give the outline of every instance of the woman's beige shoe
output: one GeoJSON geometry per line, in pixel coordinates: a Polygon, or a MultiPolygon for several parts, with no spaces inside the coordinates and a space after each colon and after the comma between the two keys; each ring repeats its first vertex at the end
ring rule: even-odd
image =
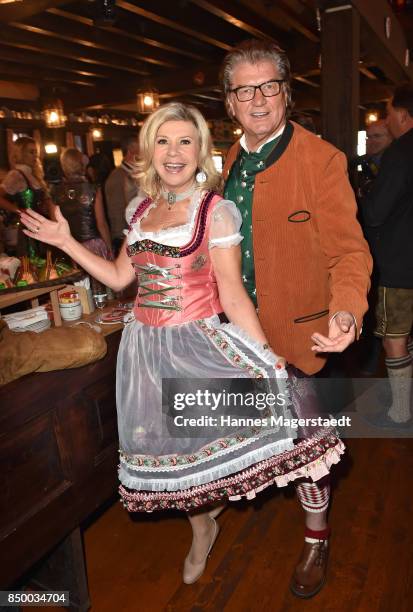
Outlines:
{"type": "Polygon", "coordinates": [[[208,513],[210,517],[210,518],[215,519],[221,514],[223,510],[225,510],[228,504],[221,504],[221,505],[213,507],[208,513]]]}
{"type": "Polygon", "coordinates": [[[186,558],[184,563],[183,576],[183,582],[186,584],[193,584],[201,577],[204,572],[206,565],[208,557],[217,538],[219,531],[219,527],[217,523],[214,518],[210,516],[214,528],[210,544],[207,552],[203,561],[198,563],[194,563],[189,560],[190,552],[186,558]]]}

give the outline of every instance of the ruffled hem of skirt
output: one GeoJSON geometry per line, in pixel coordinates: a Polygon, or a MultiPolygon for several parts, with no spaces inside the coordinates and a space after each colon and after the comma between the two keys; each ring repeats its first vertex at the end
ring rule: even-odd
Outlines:
{"type": "Polygon", "coordinates": [[[150,512],[160,510],[176,510],[191,511],[206,506],[222,502],[239,500],[243,497],[253,499],[257,494],[273,484],[279,487],[285,486],[290,482],[303,478],[310,479],[315,482],[328,474],[332,465],[337,464],[345,450],[344,444],[334,433],[328,432],[323,437],[311,438],[305,440],[296,445],[293,450],[288,451],[260,462],[231,476],[184,490],[174,491],[134,491],[120,484],[119,491],[123,505],[130,512],[150,512]]]}
{"type": "Polygon", "coordinates": [[[266,459],[283,454],[295,448],[294,441],[291,437],[274,442],[270,442],[260,448],[255,448],[249,451],[247,446],[257,442],[257,438],[250,438],[233,448],[222,449],[222,453],[218,453],[190,465],[184,466],[180,469],[192,468],[192,474],[179,475],[179,466],[177,471],[162,467],[148,469],[144,467],[136,467],[127,462],[121,460],[119,467],[119,479],[123,485],[133,490],[162,491],[177,491],[189,489],[221,479],[239,472],[266,459]],[[216,459],[219,463],[210,467],[207,460],[216,459]],[[231,457],[231,452],[242,451],[241,456],[231,457]],[[160,476],[158,472],[169,473],[169,476],[160,476]]]}

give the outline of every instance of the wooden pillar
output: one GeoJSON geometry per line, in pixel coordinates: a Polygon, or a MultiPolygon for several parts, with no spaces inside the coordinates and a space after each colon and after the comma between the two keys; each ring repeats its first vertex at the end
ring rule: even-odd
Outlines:
{"type": "Polygon", "coordinates": [[[11,128],[7,128],[6,130],[7,156],[10,169],[14,166],[13,160],[13,131],[11,128]]]}
{"type": "Polygon", "coordinates": [[[66,134],[66,147],[69,148],[75,148],[73,132],[69,131],[67,131],[66,134]]]}
{"type": "Polygon", "coordinates": [[[86,134],[86,153],[89,157],[93,155],[94,153],[94,144],[92,134],[90,129],[86,134]]]}
{"type": "Polygon", "coordinates": [[[360,88],[358,67],[360,48],[360,18],[358,13],[349,2],[341,2],[336,6],[324,9],[322,15],[321,56],[322,108],[322,133],[324,138],[340,149],[350,158],[356,156],[357,146],[357,134],[359,127],[359,92],[360,88]]]}
{"type": "Polygon", "coordinates": [[[44,147],[43,146],[43,142],[42,135],[39,129],[34,129],[33,132],[33,138],[36,142],[38,147],[40,160],[43,161],[45,153],[44,147]]]}

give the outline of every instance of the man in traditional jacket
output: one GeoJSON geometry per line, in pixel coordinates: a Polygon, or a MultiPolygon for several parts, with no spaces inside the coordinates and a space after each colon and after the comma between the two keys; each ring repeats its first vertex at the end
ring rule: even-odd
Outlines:
{"type": "MultiPolygon", "coordinates": [[[[240,124],[244,132],[241,138],[229,151],[224,168],[226,182],[225,197],[236,202],[243,216],[242,271],[245,287],[257,306],[261,324],[275,351],[309,376],[323,368],[327,352],[341,352],[358,337],[367,305],[367,294],[371,269],[371,257],[356,217],[356,203],[346,172],[346,159],[343,153],[297,124],[287,120],[291,106],[290,69],[286,54],[275,45],[265,41],[250,40],[243,43],[227,54],[222,67],[222,84],[229,116],[240,124]]],[[[297,596],[307,598],[316,594],[325,583],[329,530],[326,519],[330,487],[327,481],[310,482],[306,480],[296,485],[298,496],[304,508],[306,528],[304,548],[291,582],[291,590],[297,596]]]]}
{"type": "Polygon", "coordinates": [[[378,281],[378,301],[376,309],[376,325],[375,334],[382,339],[386,357],[385,362],[392,390],[392,406],[376,419],[376,423],[385,427],[411,427],[411,387],[413,342],[409,338],[413,322],[413,117],[413,86],[409,84],[397,87],[387,109],[388,113],[387,122],[388,128],[395,139],[383,154],[379,172],[370,191],[362,202],[364,220],[368,230],[368,237],[377,267],[378,281]]]}

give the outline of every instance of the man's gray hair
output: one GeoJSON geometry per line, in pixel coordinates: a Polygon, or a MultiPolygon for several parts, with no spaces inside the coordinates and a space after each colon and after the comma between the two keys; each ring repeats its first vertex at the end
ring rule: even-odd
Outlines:
{"type": "Polygon", "coordinates": [[[233,88],[232,77],[235,67],[240,63],[245,63],[256,64],[263,61],[269,61],[275,64],[280,78],[284,80],[283,87],[287,108],[287,114],[292,107],[291,97],[290,72],[290,64],[286,54],[277,44],[264,40],[252,39],[244,41],[229,52],[225,57],[222,66],[220,76],[225,99],[227,99],[232,88],[233,88]]]}

